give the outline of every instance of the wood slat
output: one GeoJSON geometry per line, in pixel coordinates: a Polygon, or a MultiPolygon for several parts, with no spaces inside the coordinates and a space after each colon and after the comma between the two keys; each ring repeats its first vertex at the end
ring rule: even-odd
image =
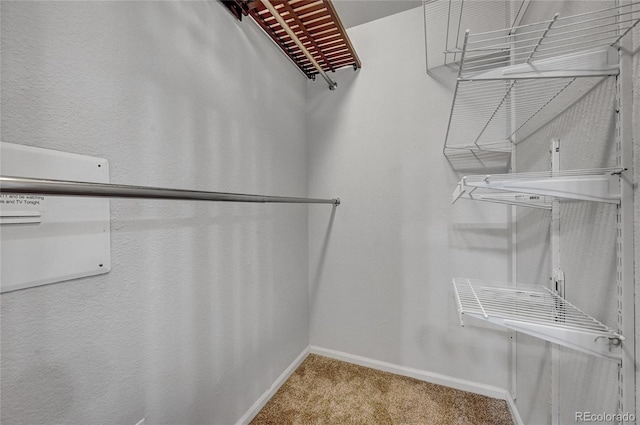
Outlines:
{"type": "Polygon", "coordinates": [[[312,13],[315,13],[322,10],[326,9],[325,1],[321,0],[311,4],[305,5],[306,6],[296,8],[296,13],[302,18],[312,13]]]}
{"type": "Polygon", "coordinates": [[[331,35],[341,35],[340,31],[337,28],[333,27],[325,27],[311,33],[314,38],[319,40],[320,39],[325,38],[331,35]]]}
{"type": "Polygon", "coordinates": [[[316,19],[304,23],[309,31],[313,31],[328,26],[334,26],[333,20],[329,17],[324,17],[316,19]]]}
{"type": "MultiPolygon", "coordinates": [[[[337,35],[342,38],[342,34],[335,28],[329,28],[322,31],[312,32],[308,33],[309,37],[313,38],[313,40],[317,42],[331,36],[337,35]]],[[[301,30],[296,27],[292,29],[293,31],[300,40],[307,34],[301,30]]],[[[288,35],[284,29],[279,26],[275,33],[281,36],[288,35]]]]}
{"type": "MultiPolygon", "coordinates": [[[[269,25],[264,22],[256,12],[255,16],[252,12],[250,14],[254,19],[273,40],[277,44],[280,46],[284,53],[288,55],[291,60],[298,65],[299,69],[309,78],[312,78],[317,72],[314,68],[302,63],[302,58],[306,59],[300,50],[296,48],[295,50],[287,46],[286,42],[275,34],[269,25]]],[[[293,41],[289,39],[289,43],[296,45],[293,41]]]]}
{"type": "Polygon", "coordinates": [[[289,2],[289,3],[297,13],[300,11],[304,10],[304,8],[308,7],[313,4],[317,3],[321,0],[293,0],[289,2]]]}
{"type": "Polygon", "coordinates": [[[349,51],[348,50],[343,44],[338,45],[338,46],[330,48],[323,48],[323,53],[324,51],[325,55],[330,56],[334,55],[339,52],[345,51],[349,51]]]}
{"type": "Polygon", "coordinates": [[[338,36],[331,40],[318,41],[318,45],[324,50],[326,50],[339,46],[347,48],[347,47],[342,38],[342,37],[338,36]]]}
{"type": "MultiPolygon", "coordinates": [[[[360,68],[361,64],[330,0],[270,0],[274,7],[321,68],[327,72],[349,65],[360,68]]],[[[235,0],[240,2],[244,1],[244,7],[253,18],[309,78],[313,78],[318,72],[312,65],[310,61],[266,7],[260,1],[252,0],[235,0]]]]}
{"type": "Polygon", "coordinates": [[[346,31],[340,20],[334,7],[330,0],[326,1],[328,11],[335,20],[337,26],[344,35],[345,42],[352,54],[357,68],[361,68],[361,63],[352,45],[350,40],[347,35],[346,31]]]}
{"type": "Polygon", "coordinates": [[[329,35],[325,37],[317,38],[316,39],[316,43],[317,41],[320,46],[322,46],[327,43],[332,42],[339,41],[343,43],[344,43],[344,38],[341,33],[336,35],[329,35]]]}
{"type": "Polygon", "coordinates": [[[333,64],[334,68],[337,69],[343,68],[348,66],[351,67],[356,66],[357,68],[357,64],[354,61],[350,59],[351,60],[346,60],[339,62],[333,64]]]}

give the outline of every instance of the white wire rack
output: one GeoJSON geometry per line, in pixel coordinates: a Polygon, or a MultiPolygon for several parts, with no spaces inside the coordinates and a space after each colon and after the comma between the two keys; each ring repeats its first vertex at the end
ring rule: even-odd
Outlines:
{"type": "Polygon", "coordinates": [[[524,13],[526,0],[510,1],[511,0],[497,1],[453,0],[423,0],[427,59],[427,69],[431,70],[444,65],[457,68],[461,55],[466,28],[472,28],[480,32],[495,30],[516,24],[524,13]]]}
{"type": "Polygon", "coordinates": [[[520,286],[516,287],[503,283],[463,278],[453,279],[453,284],[461,325],[464,326],[463,316],[468,316],[521,332],[561,345],[616,361],[620,360],[621,352],[620,345],[624,337],[615,331],[584,312],[546,287],[520,286]]]}
{"type": "Polygon", "coordinates": [[[631,4],[565,17],[554,16],[551,20],[493,31],[473,33],[466,31],[459,57],[458,74],[444,148],[445,154],[459,150],[501,152],[510,152],[514,144],[521,140],[575,100],[575,95],[596,84],[604,77],[618,74],[617,43],[640,22],[640,1],[631,4]],[[556,112],[552,114],[540,114],[551,105],[555,105],[556,112]],[[578,89],[570,89],[578,78],[583,85],[578,89]]]}
{"type": "MultiPolygon", "coordinates": [[[[453,153],[460,150],[476,152],[482,151],[510,153],[515,142],[524,138],[524,134],[529,134],[540,126],[539,121],[533,121],[537,117],[541,117],[540,112],[557,99],[561,106],[569,103],[573,98],[567,90],[575,79],[556,78],[552,79],[533,79],[506,81],[502,80],[457,81],[445,142],[445,153],[453,153]],[[561,102],[562,97],[566,100],[561,102]]],[[[591,78],[585,84],[594,85],[598,82],[591,78]]]]}
{"type": "Polygon", "coordinates": [[[640,21],[640,10],[637,2],[628,4],[561,18],[557,13],[551,20],[493,31],[471,33],[467,31],[461,54],[463,58],[459,67],[460,78],[464,80],[478,79],[537,78],[548,76],[583,76],[594,72],[598,75],[608,75],[617,73],[617,55],[614,50],[610,58],[611,49],[640,21]]]}
{"type": "Polygon", "coordinates": [[[625,170],[621,168],[606,168],[604,169],[572,170],[556,172],[549,171],[539,172],[464,176],[458,184],[452,195],[452,203],[462,198],[540,208],[550,209],[553,198],[620,204],[620,174],[625,170]]]}

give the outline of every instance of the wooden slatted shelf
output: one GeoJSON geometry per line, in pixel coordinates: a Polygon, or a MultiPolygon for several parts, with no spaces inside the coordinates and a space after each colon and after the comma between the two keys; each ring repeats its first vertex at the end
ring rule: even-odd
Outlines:
{"type": "MultiPolygon", "coordinates": [[[[361,68],[361,63],[330,0],[274,0],[270,2],[315,60],[325,72],[335,72],[338,68],[351,67],[355,70],[361,68]]],[[[233,13],[239,20],[244,16],[251,16],[280,47],[308,78],[314,79],[318,72],[276,19],[271,13],[260,1],[242,0],[222,1],[233,13]]]]}

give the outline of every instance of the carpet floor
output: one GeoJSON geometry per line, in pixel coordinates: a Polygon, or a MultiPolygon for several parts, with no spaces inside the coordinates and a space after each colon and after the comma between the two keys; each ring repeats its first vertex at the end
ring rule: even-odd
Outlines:
{"type": "Polygon", "coordinates": [[[513,425],[512,417],[505,401],[474,394],[328,358],[311,354],[296,370],[252,421],[250,425],[319,424],[327,425],[386,424],[422,425],[513,425]]]}

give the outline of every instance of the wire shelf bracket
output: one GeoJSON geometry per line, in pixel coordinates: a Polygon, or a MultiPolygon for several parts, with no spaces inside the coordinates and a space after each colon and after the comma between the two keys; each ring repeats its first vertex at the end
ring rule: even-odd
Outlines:
{"type": "Polygon", "coordinates": [[[538,128],[569,106],[579,94],[600,83],[602,77],[620,75],[620,64],[618,50],[633,28],[640,24],[640,1],[634,1],[627,4],[570,16],[555,15],[546,21],[481,32],[467,30],[456,35],[456,48],[452,50],[458,70],[443,151],[446,156],[466,149],[471,155],[480,152],[510,152],[514,145],[524,140],[538,128]]]}
{"type": "Polygon", "coordinates": [[[530,335],[553,343],[616,362],[621,362],[623,336],[587,314],[544,286],[514,287],[504,283],[462,278],[452,280],[461,323],[464,327],[463,317],[467,316],[530,335]]]}
{"type": "Polygon", "coordinates": [[[539,172],[464,176],[458,184],[452,195],[452,204],[462,198],[541,208],[550,209],[552,198],[620,204],[620,174],[625,170],[621,168],[606,168],[608,169],[575,170],[556,172],[539,172]]]}
{"type": "Polygon", "coordinates": [[[460,0],[423,0],[424,23],[425,29],[425,45],[428,71],[443,67],[453,68],[458,66],[462,49],[462,42],[466,28],[473,28],[478,31],[496,30],[508,26],[517,26],[521,21],[531,0],[508,0],[485,2],[479,2],[460,0]]]}
{"type": "Polygon", "coordinates": [[[488,202],[496,203],[500,204],[520,206],[547,210],[551,210],[553,197],[547,196],[534,195],[525,193],[502,193],[494,191],[487,191],[483,193],[481,189],[475,188],[459,193],[456,191],[460,190],[460,186],[458,186],[453,196],[455,198],[454,202],[458,199],[464,199],[488,202]]]}

